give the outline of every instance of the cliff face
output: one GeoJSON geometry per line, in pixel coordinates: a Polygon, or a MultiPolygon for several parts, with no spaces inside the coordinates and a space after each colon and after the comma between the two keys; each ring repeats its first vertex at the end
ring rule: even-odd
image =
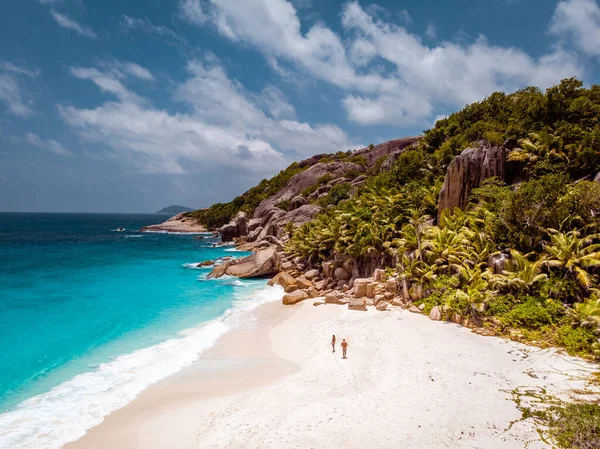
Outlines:
{"type": "Polygon", "coordinates": [[[440,192],[438,204],[438,222],[443,211],[455,207],[464,208],[467,204],[469,196],[472,190],[480,186],[482,181],[491,177],[497,177],[504,181],[508,178],[506,157],[507,151],[505,147],[493,147],[486,143],[482,143],[477,147],[467,148],[451,162],[447,169],[443,186],[440,192]]]}

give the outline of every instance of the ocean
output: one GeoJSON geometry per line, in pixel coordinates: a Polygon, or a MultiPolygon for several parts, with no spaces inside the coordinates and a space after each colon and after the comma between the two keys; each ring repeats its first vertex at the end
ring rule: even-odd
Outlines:
{"type": "Polygon", "coordinates": [[[257,305],[280,297],[279,290],[266,286],[265,280],[241,280],[227,277],[216,280],[204,279],[210,268],[196,268],[197,262],[247,255],[229,246],[212,247],[218,240],[206,234],[202,240],[193,235],[139,232],[140,227],[164,221],[164,216],[117,214],[30,214],[0,213],[0,448],[18,448],[52,449],[77,439],[109,413],[127,404],[148,386],[178,371],[195,360],[202,351],[213,345],[220,335],[236,325],[236,316],[257,305]]]}

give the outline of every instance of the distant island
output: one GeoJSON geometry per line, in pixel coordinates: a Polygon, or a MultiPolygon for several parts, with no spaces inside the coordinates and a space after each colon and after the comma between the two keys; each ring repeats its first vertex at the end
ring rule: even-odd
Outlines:
{"type": "Polygon", "coordinates": [[[155,213],[160,214],[166,214],[175,215],[182,212],[190,212],[194,210],[190,208],[178,205],[172,205],[162,209],[155,213]]]}

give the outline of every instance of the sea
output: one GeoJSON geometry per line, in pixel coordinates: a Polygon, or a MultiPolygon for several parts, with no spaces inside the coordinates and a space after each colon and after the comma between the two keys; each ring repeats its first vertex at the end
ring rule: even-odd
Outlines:
{"type": "Polygon", "coordinates": [[[230,246],[214,246],[219,240],[208,234],[193,235],[139,232],[140,227],[165,221],[165,216],[121,214],[76,214],[0,213],[0,449],[57,449],[67,442],[76,440],[108,414],[132,401],[142,390],[191,364],[223,334],[240,323],[245,312],[263,303],[280,299],[279,289],[266,286],[266,280],[243,280],[227,277],[207,281],[206,276],[211,268],[197,268],[199,262],[248,255],[230,246]]]}

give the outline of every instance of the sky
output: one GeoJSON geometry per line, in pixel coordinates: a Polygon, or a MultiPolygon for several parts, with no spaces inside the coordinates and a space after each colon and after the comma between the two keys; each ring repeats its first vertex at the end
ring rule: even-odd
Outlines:
{"type": "Polygon", "coordinates": [[[153,212],[172,203],[197,208],[229,200],[293,162],[318,153],[352,149],[400,137],[419,134],[439,119],[496,91],[510,92],[533,84],[543,89],[574,75],[587,85],[600,83],[600,5],[597,0],[383,0],[377,1],[287,0],[3,0],[0,18],[0,211],[81,212],[153,212]]]}

